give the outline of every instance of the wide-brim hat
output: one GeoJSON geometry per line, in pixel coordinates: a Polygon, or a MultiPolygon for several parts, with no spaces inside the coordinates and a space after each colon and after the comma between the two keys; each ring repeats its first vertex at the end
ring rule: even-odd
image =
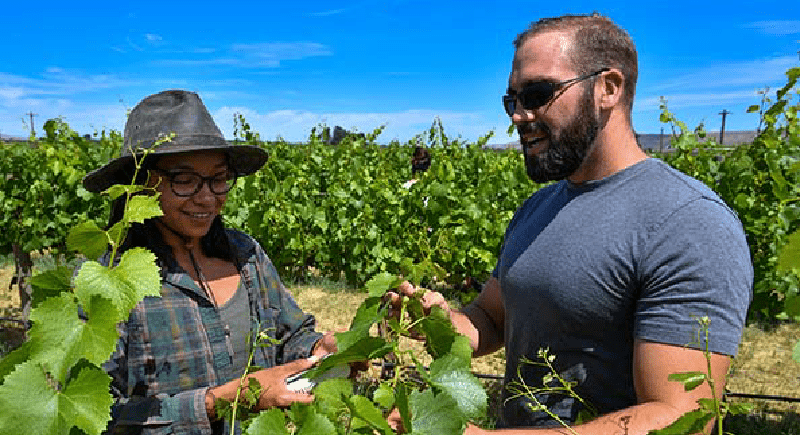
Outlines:
{"type": "Polygon", "coordinates": [[[125,126],[123,146],[119,157],[100,168],[87,174],[82,183],[86,189],[93,192],[101,192],[116,184],[130,184],[133,172],[134,154],[141,155],[142,150],[152,148],[158,143],[151,155],[161,155],[210,150],[226,152],[230,169],[240,176],[252,174],[263,166],[268,157],[267,151],[254,146],[228,144],[208,111],[196,93],[180,90],[169,90],[144,98],[130,113],[125,126]]]}

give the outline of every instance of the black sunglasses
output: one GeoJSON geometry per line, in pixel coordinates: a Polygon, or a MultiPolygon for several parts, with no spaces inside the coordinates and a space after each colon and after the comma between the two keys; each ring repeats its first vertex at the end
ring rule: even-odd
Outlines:
{"type": "Polygon", "coordinates": [[[210,177],[204,177],[194,172],[186,171],[168,171],[155,167],[154,171],[162,173],[170,182],[170,186],[172,191],[176,196],[185,197],[193,196],[201,190],[204,184],[208,184],[210,191],[217,195],[227,194],[236,183],[236,174],[230,171],[222,175],[218,174],[210,177]]]}
{"type": "Polygon", "coordinates": [[[519,93],[509,90],[507,94],[503,96],[503,103],[505,110],[509,117],[513,116],[516,110],[517,101],[519,101],[524,109],[529,111],[534,110],[546,104],[553,99],[558,91],[566,86],[588,79],[610,70],[610,68],[604,68],[595,72],[571,79],[559,82],[539,81],[527,84],[523,88],[519,93]]]}

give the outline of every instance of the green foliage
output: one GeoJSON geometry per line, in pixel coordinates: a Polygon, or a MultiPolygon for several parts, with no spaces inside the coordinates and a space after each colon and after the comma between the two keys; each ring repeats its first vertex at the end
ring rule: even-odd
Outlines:
{"type": "Polygon", "coordinates": [[[383,357],[391,351],[399,357],[393,377],[377,386],[372,394],[356,394],[350,379],[330,379],[322,382],[314,390],[315,402],[309,405],[296,403],[288,410],[271,409],[249,417],[243,424],[246,435],[335,433],[340,435],[351,434],[393,434],[385,415],[393,408],[397,408],[407,432],[417,435],[434,435],[462,434],[468,421],[482,418],[486,415],[487,397],[482,385],[470,372],[470,349],[468,339],[457,333],[441,309],[434,308],[429,316],[405,316],[405,313],[422,313],[421,294],[403,301],[399,318],[390,317],[386,306],[381,303],[381,296],[397,284],[397,278],[382,274],[366,283],[372,295],[362,302],[348,332],[337,334],[338,352],[324,359],[313,369],[307,373],[306,377],[315,377],[336,366],[383,357]],[[415,336],[421,334],[427,342],[429,353],[434,359],[429,368],[424,368],[411,350],[401,350],[400,341],[412,336],[412,330],[415,336]],[[381,321],[387,321],[391,327],[385,336],[373,336],[370,332],[371,327],[381,321]]]}
{"type": "MultiPolygon", "coordinates": [[[[799,101],[792,101],[793,95],[798,93],[797,82],[800,72],[798,66],[787,71],[788,82],[776,92],[774,101],[764,92],[761,106],[762,124],[759,134],[752,143],[738,146],[732,149],[722,147],[712,138],[705,142],[699,142],[706,135],[702,128],[691,131],[667,110],[666,102],[662,102],[661,120],[679,128],[679,133],[673,143],[676,152],[663,156],[667,162],[677,169],[702,181],[718,193],[725,202],[736,211],[744,226],[754,266],[754,298],[750,310],[750,317],[760,319],[792,318],[800,316],[799,276],[795,271],[778,268],[780,252],[787,244],[788,236],[800,227],[800,123],[798,116],[799,101]]],[[[752,106],[750,111],[758,111],[760,106],[752,106]]]]}
{"type": "Polygon", "coordinates": [[[103,165],[114,155],[118,153],[122,139],[118,132],[103,132],[93,139],[82,138],[60,119],[51,119],[45,123],[46,137],[32,143],[10,143],[0,145],[0,207],[3,211],[0,215],[0,226],[4,229],[0,234],[0,254],[10,253],[14,244],[19,245],[26,252],[64,247],[66,235],[71,228],[79,223],[93,220],[106,215],[108,202],[98,195],[93,195],[84,189],[81,182],[86,173],[103,165]]]}
{"type": "MultiPolygon", "coordinates": [[[[11,435],[36,433],[50,435],[79,433],[98,435],[107,428],[113,398],[109,392],[110,378],[100,367],[114,351],[118,338],[116,324],[125,320],[136,303],[146,296],[158,296],[160,292],[159,270],[153,254],[141,248],[130,249],[117,259],[116,250],[131,220],[160,215],[156,196],[142,196],[142,201],[130,201],[124,213],[123,227],[111,232],[101,231],[94,226],[78,225],[68,238],[73,248],[85,253],[99,253],[99,245],[90,237],[84,237],[88,227],[112,248],[107,267],[95,261],[87,261],[81,266],[72,284],[72,269],[60,267],[35,277],[32,282],[36,289],[34,304],[30,317],[33,324],[26,343],[0,360],[0,433],[11,435]]],[[[55,140],[60,136],[49,123],[48,140],[55,140]]],[[[128,186],[128,199],[143,187],[128,186]]]]}
{"type": "Polygon", "coordinates": [[[517,369],[517,380],[511,381],[506,388],[510,393],[510,398],[521,397],[529,398],[533,402],[529,405],[533,412],[545,412],[572,434],[577,434],[571,427],[539,400],[542,395],[558,395],[572,398],[581,403],[583,408],[579,413],[576,423],[579,424],[587,422],[597,417],[598,413],[593,405],[582,398],[574,389],[578,383],[564,379],[552,364],[556,356],[549,353],[549,349],[545,348],[538,350],[538,362],[523,358],[517,369]],[[546,368],[547,372],[542,378],[542,387],[535,387],[527,384],[521,373],[523,365],[533,365],[546,368]]]}
{"type": "Polygon", "coordinates": [[[506,226],[519,204],[536,188],[526,176],[520,153],[511,151],[490,151],[483,148],[489,136],[471,144],[446,137],[438,119],[426,134],[420,135],[404,144],[394,141],[387,146],[376,144],[381,128],[363,138],[351,135],[337,145],[328,145],[312,130],[308,143],[262,142],[241,118],[237,130],[242,141],[265,148],[270,156],[267,168],[239,182],[239,188],[229,195],[225,216],[229,223],[244,228],[262,244],[283,277],[302,277],[306,265],[314,265],[324,276],[343,277],[352,285],[359,287],[370,277],[381,272],[400,272],[417,282],[443,282],[459,285],[465,277],[488,278],[506,226]],[[433,159],[430,168],[414,183],[407,183],[411,176],[410,160],[415,145],[427,146],[433,159]]]}

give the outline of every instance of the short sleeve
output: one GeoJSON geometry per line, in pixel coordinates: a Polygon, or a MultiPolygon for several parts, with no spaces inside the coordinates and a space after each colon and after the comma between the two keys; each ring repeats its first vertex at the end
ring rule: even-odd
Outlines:
{"type": "Polygon", "coordinates": [[[635,313],[634,336],[639,339],[675,345],[689,345],[702,349],[702,338],[698,318],[707,316],[709,320],[709,351],[734,356],[737,352],[749,305],[752,299],[753,271],[749,250],[742,226],[735,213],[721,202],[705,197],[699,197],[678,208],[661,222],[656,222],[647,230],[639,280],[643,284],[635,313]]]}

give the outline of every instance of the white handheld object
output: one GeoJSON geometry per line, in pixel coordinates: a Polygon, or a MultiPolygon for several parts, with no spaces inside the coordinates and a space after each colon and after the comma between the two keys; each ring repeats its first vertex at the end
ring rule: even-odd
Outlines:
{"type": "Polygon", "coordinates": [[[339,366],[335,366],[319,376],[312,378],[307,378],[303,376],[307,373],[307,370],[297,373],[286,378],[285,382],[288,390],[295,392],[301,392],[308,393],[319,383],[327,379],[338,378],[347,378],[350,374],[350,367],[347,365],[343,365],[339,366]]]}

